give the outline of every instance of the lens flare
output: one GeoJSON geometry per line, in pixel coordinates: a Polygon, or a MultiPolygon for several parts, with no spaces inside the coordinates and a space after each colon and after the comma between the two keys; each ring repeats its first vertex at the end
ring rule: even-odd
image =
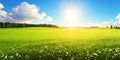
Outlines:
{"type": "Polygon", "coordinates": [[[62,13],[63,25],[67,27],[76,27],[77,24],[80,18],[80,10],[77,6],[73,5],[68,5],[70,6],[65,6],[63,9],[62,13]]]}

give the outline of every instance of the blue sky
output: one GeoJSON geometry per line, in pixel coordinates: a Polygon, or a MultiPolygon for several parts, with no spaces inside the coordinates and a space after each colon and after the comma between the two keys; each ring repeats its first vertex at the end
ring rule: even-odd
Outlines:
{"type": "Polygon", "coordinates": [[[61,18],[60,14],[65,14],[61,12],[61,9],[64,9],[65,4],[66,5],[70,6],[68,5],[72,4],[76,6],[80,7],[80,11],[81,11],[83,16],[79,18],[82,18],[78,21],[77,22],[76,24],[83,24],[81,23],[86,24],[93,23],[97,24],[102,23],[106,21],[110,22],[116,19],[116,17],[120,12],[120,0],[0,0],[0,4],[1,3],[3,4],[5,8],[2,10],[4,10],[9,13],[13,10],[11,9],[21,4],[22,2],[26,2],[30,4],[34,4],[38,7],[40,8],[39,13],[44,12],[52,18],[54,20],[50,23],[59,24],[63,22],[61,22],[61,18]]]}

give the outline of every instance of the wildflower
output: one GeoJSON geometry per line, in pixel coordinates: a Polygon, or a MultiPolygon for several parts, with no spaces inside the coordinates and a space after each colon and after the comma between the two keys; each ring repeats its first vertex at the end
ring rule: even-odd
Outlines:
{"type": "Polygon", "coordinates": [[[112,56],[113,59],[115,56],[112,56]]]}
{"type": "Polygon", "coordinates": [[[20,53],[18,57],[21,57],[20,53]]]}
{"type": "Polygon", "coordinates": [[[61,47],[63,46],[58,46],[61,47]]]}
{"type": "Polygon", "coordinates": [[[63,49],[67,50],[67,48],[65,48],[63,49]]]}
{"type": "Polygon", "coordinates": [[[102,51],[98,50],[95,52],[102,53],[100,52],[102,51]]]}
{"type": "Polygon", "coordinates": [[[28,55],[25,56],[28,57],[28,55]]]}
{"type": "Polygon", "coordinates": [[[93,53],[93,55],[98,56],[98,54],[97,53],[93,53]]]}
{"type": "Polygon", "coordinates": [[[3,58],[7,59],[7,55],[3,58]]]}
{"type": "Polygon", "coordinates": [[[58,60],[62,60],[62,58],[58,58],[58,60]]]}
{"type": "Polygon", "coordinates": [[[16,57],[17,56],[20,54],[16,53],[16,57]]]}
{"type": "Polygon", "coordinates": [[[112,49],[109,49],[109,51],[112,51],[112,49]]]}
{"type": "Polygon", "coordinates": [[[54,49],[59,49],[57,47],[54,49]]]}
{"type": "Polygon", "coordinates": [[[89,54],[86,55],[89,56],[89,54]]]}
{"type": "Polygon", "coordinates": [[[73,56],[71,59],[72,60],[74,60],[73,56]]]}
{"type": "Polygon", "coordinates": [[[4,53],[3,55],[0,57],[4,57],[4,53]]]}
{"type": "Polygon", "coordinates": [[[42,50],[39,51],[40,53],[44,51],[42,50]]]}
{"type": "Polygon", "coordinates": [[[12,48],[12,50],[15,50],[15,48],[12,48]]]}
{"type": "Polygon", "coordinates": [[[80,53],[79,55],[81,55],[80,53]]]}
{"type": "Polygon", "coordinates": [[[62,51],[59,50],[58,52],[60,53],[62,51]]]}
{"type": "Polygon", "coordinates": [[[48,48],[48,46],[44,46],[44,48],[48,48]]]}
{"type": "Polygon", "coordinates": [[[118,51],[120,48],[116,48],[118,51]]]}
{"type": "Polygon", "coordinates": [[[13,56],[10,56],[10,58],[13,58],[13,56]]]}
{"type": "Polygon", "coordinates": [[[115,50],[115,52],[118,52],[119,51],[117,47],[115,50]]]}
{"type": "Polygon", "coordinates": [[[50,53],[47,53],[47,55],[50,55],[50,53]]]}
{"type": "Polygon", "coordinates": [[[104,49],[102,50],[105,52],[108,50],[104,49]]]}
{"type": "Polygon", "coordinates": [[[86,52],[89,53],[89,51],[86,52]]]}
{"type": "Polygon", "coordinates": [[[91,54],[90,57],[93,57],[91,54]]]}
{"type": "Polygon", "coordinates": [[[68,54],[68,52],[65,53],[68,54]]]}

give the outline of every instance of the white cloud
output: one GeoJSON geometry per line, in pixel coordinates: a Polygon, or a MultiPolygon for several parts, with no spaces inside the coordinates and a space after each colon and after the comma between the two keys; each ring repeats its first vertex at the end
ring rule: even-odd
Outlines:
{"type": "Polygon", "coordinates": [[[108,22],[109,21],[103,22],[101,25],[100,23],[100,27],[110,27],[111,25],[120,27],[120,12],[116,17],[114,21],[108,22]]]}
{"type": "Polygon", "coordinates": [[[48,15],[44,12],[42,12],[40,16],[42,17],[39,19],[44,20],[46,19],[44,18],[48,15]]]}
{"type": "Polygon", "coordinates": [[[120,20],[120,12],[116,17],[116,19],[120,20]]]}
{"type": "Polygon", "coordinates": [[[4,20],[2,19],[6,18],[7,14],[8,13],[2,10],[0,10],[0,20],[4,20]]]}
{"type": "Polygon", "coordinates": [[[101,27],[110,27],[112,23],[110,22],[104,21],[106,22],[101,23],[100,26],[101,27]]]}
{"type": "Polygon", "coordinates": [[[21,20],[39,20],[43,19],[43,15],[42,17],[41,14],[37,13],[39,12],[39,8],[35,5],[33,4],[31,5],[26,2],[24,2],[22,3],[15,8],[13,8],[12,12],[12,16],[14,19],[21,20]]]}
{"type": "Polygon", "coordinates": [[[48,24],[48,22],[42,21],[40,21],[40,24],[48,24]]]}
{"type": "Polygon", "coordinates": [[[4,8],[3,4],[1,2],[0,5],[0,9],[4,8]]]}
{"type": "Polygon", "coordinates": [[[26,2],[24,2],[22,3],[14,8],[13,7],[12,12],[8,13],[3,10],[1,10],[1,9],[5,7],[0,3],[0,17],[0,21],[11,22],[16,22],[25,23],[29,23],[34,20],[47,20],[45,19],[53,21],[52,20],[52,18],[51,17],[47,17],[47,14],[45,12],[39,13],[39,7],[38,7],[34,4],[30,4],[26,2]]]}
{"type": "Polygon", "coordinates": [[[7,12],[1,9],[4,8],[4,7],[0,2],[0,22],[6,19],[7,17],[7,12]]]}
{"type": "Polygon", "coordinates": [[[46,19],[47,23],[48,22],[54,21],[53,20],[49,15],[46,19]]]}
{"type": "Polygon", "coordinates": [[[116,17],[116,21],[112,24],[114,24],[114,26],[116,26],[120,27],[120,12],[116,17]]]}

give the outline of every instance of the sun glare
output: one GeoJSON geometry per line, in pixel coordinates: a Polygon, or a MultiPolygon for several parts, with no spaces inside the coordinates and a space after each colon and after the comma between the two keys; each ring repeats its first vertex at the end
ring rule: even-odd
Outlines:
{"type": "Polygon", "coordinates": [[[65,19],[70,20],[77,19],[79,17],[79,13],[76,8],[73,7],[69,7],[65,9],[64,14],[65,19]]]}
{"type": "Polygon", "coordinates": [[[64,21],[62,22],[65,22],[64,26],[69,27],[76,27],[76,23],[77,25],[79,18],[80,20],[80,12],[79,8],[73,5],[69,6],[68,6],[64,8],[63,7],[63,12],[62,17],[64,21]]]}

